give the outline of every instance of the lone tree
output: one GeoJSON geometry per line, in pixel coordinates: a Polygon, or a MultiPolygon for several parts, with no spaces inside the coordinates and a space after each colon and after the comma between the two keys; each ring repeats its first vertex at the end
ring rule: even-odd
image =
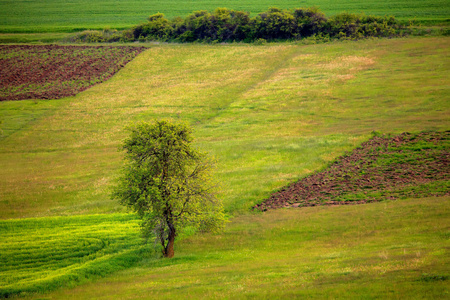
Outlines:
{"type": "Polygon", "coordinates": [[[125,158],[127,162],[113,192],[113,197],[136,212],[142,220],[141,227],[146,238],[154,236],[161,245],[164,257],[174,257],[174,244],[177,233],[182,227],[192,226],[201,231],[216,231],[222,228],[225,222],[222,206],[215,196],[211,182],[210,172],[212,164],[205,154],[192,148],[191,129],[185,124],[174,124],[167,121],[158,121],[152,124],[142,123],[129,127],[131,134],[123,143],[122,149],[126,151],[125,158]]]}

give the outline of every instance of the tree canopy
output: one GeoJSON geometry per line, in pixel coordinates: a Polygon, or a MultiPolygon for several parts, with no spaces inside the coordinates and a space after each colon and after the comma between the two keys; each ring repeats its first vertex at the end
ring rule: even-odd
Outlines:
{"type": "Polygon", "coordinates": [[[212,163],[206,154],[194,149],[192,145],[192,133],[189,126],[165,121],[157,121],[153,123],[139,123],[128,128],[131,132],[130,136],[123,142],[121,149],[125,151],[126,164],[113,192],[113,197],[136,212],[142,220],[141,227],[146,238],[155,237],[162,247],[164,257],[173,257],[175,237],[180,229],[186,226],[191,226],[201,231],[217,231],[223,227],[225,220],[221,203],[215,195],[211,177],[212,163]]]}

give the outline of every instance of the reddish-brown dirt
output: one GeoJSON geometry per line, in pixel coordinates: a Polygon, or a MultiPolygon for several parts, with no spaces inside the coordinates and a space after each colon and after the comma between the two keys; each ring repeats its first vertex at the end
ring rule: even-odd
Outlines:
{"type": "Polygon", "coordinates": [[[40,99],[56,99],[74,95],[92,86],[108,79],[137,55],[147,48],[141,47],[87,46],[34,45],[0,45],[0,101],[9,100],[40,99]]]}
{"type": "Polygon", "coordinates": [[[445,132],[426,132],[418,134],[405,133],[395,137],[377,136],[366,142],[352,152],[337,159],[328,168],[300,180],[276,192],[260,204],[256,205],[254,209],[265,211],[266,210],[284,207],[298,207],[322,205],[334,205],[357,204],[399,198],[449,195],[450,184],[449,180],[450,138],[450,131],[445,132]]]}

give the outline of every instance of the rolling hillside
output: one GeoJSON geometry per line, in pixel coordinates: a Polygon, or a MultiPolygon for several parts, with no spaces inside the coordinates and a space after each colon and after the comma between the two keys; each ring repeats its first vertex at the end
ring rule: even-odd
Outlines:
{"type": "MultiPolygon", "coordinates": [[[[396,134],[429,130],[444,131],[449,129],[449,60],[450,38],[441,37],[373,40],[302,46],[293,44],[239,45],[151,45],[109,80],[75,96],[54,100],[0,102],[0,237],[9,236],[11,243],[39,244],[37,239],[16,240],[11,228],[17,236],[30,235],[30,225],[48,228],[39,232],[42,238],[59,232],[65,237],[59,244],[61,248],[79,249],[85,246],[92,250],[83,257],[64,259],[54,278],[39,267],[23,268],[25,276],[14,281],[8,270],[15,266],[11,257],[21,255],[20,251],[0,257],[5,263],[0,271],[0,286],[11,291],[40,291],[45,293],[62,286],[66,288],[45,296],[56,298],[120,298],[219,297],[256,297],[298,296],[356,298],[366,295],[385,297],[428,295],[432,298],[448,292],[448,243],[449,197],[398,200],[350,207],[319,207],[254,214],[248,211],[281,187],[323,168],[339,156],[368,140],[373,131],[396,134]],[[191,236],[187,231],[182,242],[176,245],[177,259],[161,260],[149,249],[138,245],[133,230],[136,220],[125,215],[125,209],[109,199],[109,187],[122,163],[122,154],[116,149],[126,133],[124,127],[131,122],[163,118],[186,121],[193,127],[196,146],[211,153],[217,160],[216,180],[220,183],[220,196],[232,221],[222,235],[191,236]],[[105,224],[95,242],[86,224],[91,224],[95,233],[97,217],[105,224]],[[126,267],[120,261],[129,261],[134,266],[93,283],[89,282],[126,267]],[[77,231],[77,246],[68,246],[74,239],[66,238],[71,229],[77,231]],[[136,261],[135,254],[143,252],[143,261],[136,261]],[[63,234],[64,222],[73,222],[63,234]],[[110,225],[115,220],[124,227],[110,225]],[[131,234],[121,236],[119,230],[131,234]]],[[[55,252],[53,264],[58,264],[60,253],[55,252]]]]}

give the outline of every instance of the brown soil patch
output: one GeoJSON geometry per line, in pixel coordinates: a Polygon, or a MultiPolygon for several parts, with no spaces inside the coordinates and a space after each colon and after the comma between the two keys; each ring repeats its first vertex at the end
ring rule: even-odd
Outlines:
{"type": "Polygon", "coordinates": [[[375,136],[350,153],[339,158],[324,170],[302,179],[274,193],[270,198],[255,206],[253,209],[264,210],[286,207],[298,207],[322,205],[335,205],[358,204],[389,199],[450,195],[449,173],[450,145],[450,131],[445,132],[426,132],[418,134],[404,133],[396,137],[375,136]]]}
{"type": "Polygon", "coordinates": [[[142,47],[90,46],[30,45],[0,45],[0,101],[9,100],[40,99],[56,99],[74,95],[92,86],[108,79],[146,48],[142,47]]]}

